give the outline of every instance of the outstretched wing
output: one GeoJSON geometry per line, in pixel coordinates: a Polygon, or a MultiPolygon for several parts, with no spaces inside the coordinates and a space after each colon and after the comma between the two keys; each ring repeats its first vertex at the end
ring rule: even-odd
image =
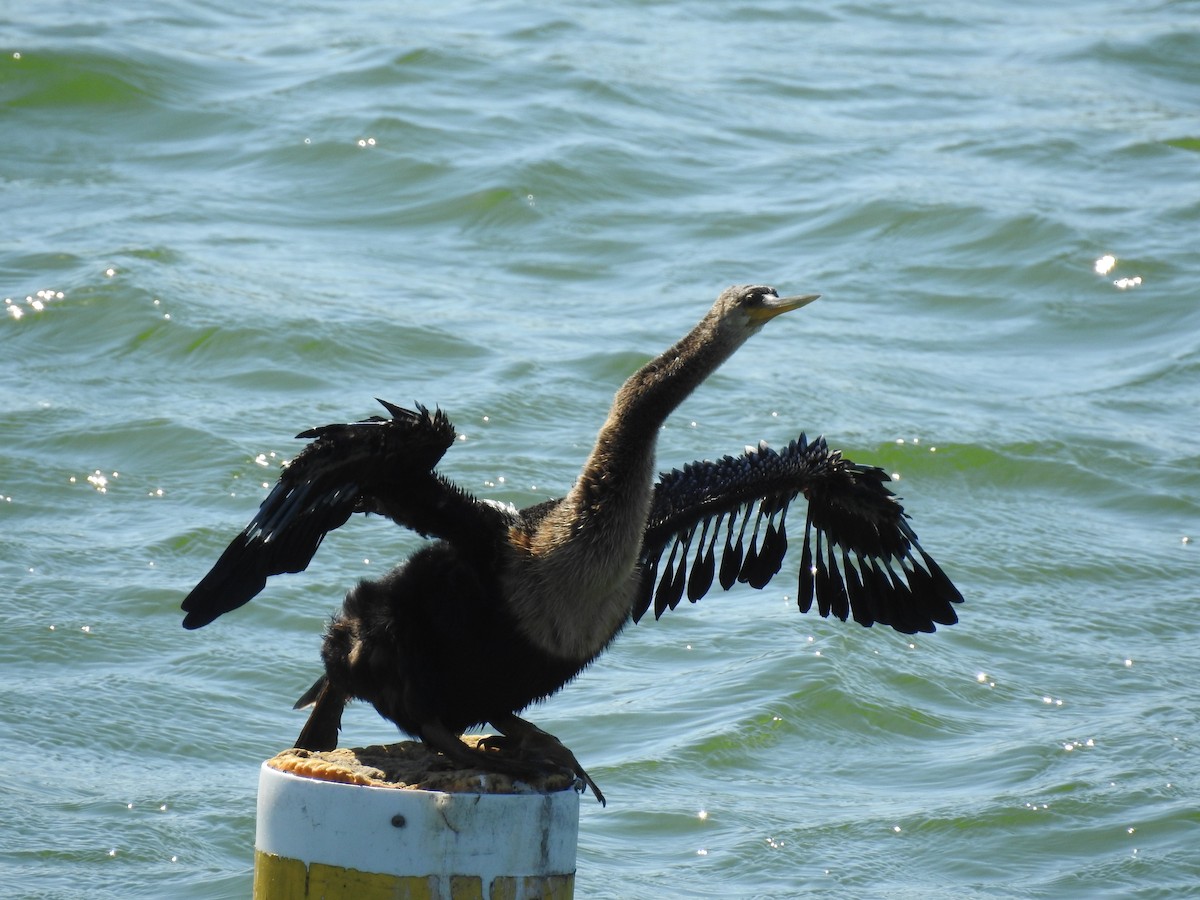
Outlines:
{"type": "Polygon", "coordinates": [[[354,511],[383,512],[402,524],[428,533],[438,530],[437,504],[429,497],[453,495],[458,491],[431,472],[455,438],[455,430],[444,413],[419,406],[415,412],[379,400],[391,417],[376,416],[357,423],[328,425],[301,433],[298,438],[313,439],[287,466],[251,521],[182,603],[185,628],[197,628],[244,604],[262,590],[269,575],[305,570],[326,533],[344,524],[354,511]]]}
{"type": "Polygon", "coordinates": [[[883,483],[891,479],[882,469],[855,464],[828,448],[823,438],[808,442],[803,434],[778,453],[763,443],[740,456],[693,463],[661,476],[655,488],[640,558],[643,578],[633,617],[636,622],[653,605],[656,619],[686,596],[693,603],[706,593],[716,579],[726,591],[739,580],[761,589],[779,571],[787,548],[786,520],[790,505],[801,493],[808,499],[808,510],[800,563],[798,606],[807,613],[815,598],[820,616],[834,615],[845,621],[851,614],[861,625],[885,624],[905,633],[935,630],[935,625],[956,623],[955,605],[963,598],[935,561],[921,548],[900,503],[883,483]]]}

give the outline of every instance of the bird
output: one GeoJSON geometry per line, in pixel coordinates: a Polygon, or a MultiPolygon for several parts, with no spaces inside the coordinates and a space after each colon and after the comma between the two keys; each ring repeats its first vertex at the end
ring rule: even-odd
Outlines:
{"type": "Polygon", "coordinates": [[[199,628],[257,596],[272,575],[305,570],[325,536],[357,513],[380,514],[430,540],[378,580],[362,580],[350,590],[325,631],[321,652],[324,672],[295,705],[313,708],[295,746],[313,751],[336,748],[344,708],[352,698],[368,702],[385,718],[441,753],[450,764],[524,776],[543,764],[569,769],[605,805],[605,796],[565,744],[517,714],[556,693],[594,662],[629,623],[676,608],[685,596],[694,604],[718,582],[726,591],[739,581],[761,589],[780,571],[787,549],[787,512],[799,495],[808,501],[797,590],[799,609],[870,625],[879,623],[909,634],[955,623],[962,594],[919,543],[883,469],[851,462],[820,438],[799,437],[777,450],[764,443],[715,460],[699,460],[655,477],[656,437],[669,414],[766,322],[816,301],[818,294],[783,296],[767,285],[736,285],[723,291],[709,311],[683,338],[633,373],[621,386],[575,482],[564,496],[520,508],[476,497],[435,470],[458,435],[446,412],[417,404],[411,410],[380,400],[387,414],[308,430],[296,436],[310,442],[290,461],[250,522],[182,603],[185,629],[199,628]],[[479,748],[466,745],[460,735],[488,723],[498,732],[479,748]]]}

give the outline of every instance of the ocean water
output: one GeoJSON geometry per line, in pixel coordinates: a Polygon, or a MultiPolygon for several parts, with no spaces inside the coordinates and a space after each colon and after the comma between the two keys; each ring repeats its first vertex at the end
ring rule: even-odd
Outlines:
{"type": "MultiPolygon", "coordinates": [[[[797,613],[793,558],[766,591],[739,589],[628,630],[598,664],[529,717],[565,740],[608,794],[607,809],[583,798],[578,897],[1175,897],[1200,894],[1200,453],[1196,449],[1200,335],[1200,8],[1194,2],[566,2],[539,9],[515,2],[234,4],[219,0],[47,4],[13,0],[0,7],[0,435],[0,750],[0,884],[10,897],[247,897],[251,885],[257,765],[294,740],[304,717],[289,707],[316,674],[321,628],[349,584],[398,562],[420,542],[383,521],[355,521],[328,538],[307,574],[277,578],[255,602],[197,633],[180,629],[179,602],[253,512],[303,428],[375,413],[373,397],[442,406],[464,435],[442,470],[480,495],[523,505],[568,489],[621,379],[686,331],[727,284],[751,281],[824,294],[822,301],[770,325],[692,397],[661,432],[660,468],[808,433],[893,472],[918,534],[966,595],[959,625],[914,638],[797,613]]],[[[369,707],[353,707],[342,738],[350,746],[398,739],[369,707]]]]}

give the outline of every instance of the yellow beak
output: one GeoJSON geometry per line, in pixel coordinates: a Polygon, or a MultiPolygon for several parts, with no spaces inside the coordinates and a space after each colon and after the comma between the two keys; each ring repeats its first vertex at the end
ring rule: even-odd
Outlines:
{"type": "Polygon", "coordinates": [[[764,322],[776,316],[805,306],[819,298],[821,294],[806,294],[784,297],[778,297],[771,299],[765,299],[762,305],[747,310],[748,315],[754,320],[764,322]]]}

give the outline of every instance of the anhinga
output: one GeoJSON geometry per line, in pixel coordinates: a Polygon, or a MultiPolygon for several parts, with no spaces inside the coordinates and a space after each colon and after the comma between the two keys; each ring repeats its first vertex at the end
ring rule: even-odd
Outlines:
{"type": "Polygon", "coordinates": [[[253,598],[272,574],[305,570],[325,534],[357,512],[378,513],[433,540],[378,581],[359,582],[329,626],[321,650],[326,672],[296,705],[316,704],[296,744],[311,751],[335,748],[344,704],[353,698],[369,701],[385,717],[459,764],[523,775],[534,756],[567,766],[602,796],[567,747],[516,714],[559,690],[597,657],[631,619],[637,622],[652,605],[656,618],[686,595],[694,603],[717,579],[726,590],[737,580],[762,588],[780,568],[787,544],[785,521],[790,502],[802,493],[808,501],[798,592],[799,606],[868,625],[878,622],[910,634],[955,622],[960,594],[918,542],[881,469],[854,464],[819,440],[800,438],[778,452],[762,445],[736,457],[694,463],[654,479],[655,443],[663,421],[696,387],[770,318],[813,302],[817,295],[781,297],[769,286],[737,286],[727,289],[690,333],[630,377],[619,390],[580,475],[566,496],[520,510],[477,499],[433,470],[456,436],[444,412],[384,405],[391,416],[317,428],[298,436],[313,440],[287,465],[257,514],[183,603],[185,628],[198,628],[253,598]],[[482,752],[462,744],[459,734],[489,722],[512,752],[482,752]]]}

